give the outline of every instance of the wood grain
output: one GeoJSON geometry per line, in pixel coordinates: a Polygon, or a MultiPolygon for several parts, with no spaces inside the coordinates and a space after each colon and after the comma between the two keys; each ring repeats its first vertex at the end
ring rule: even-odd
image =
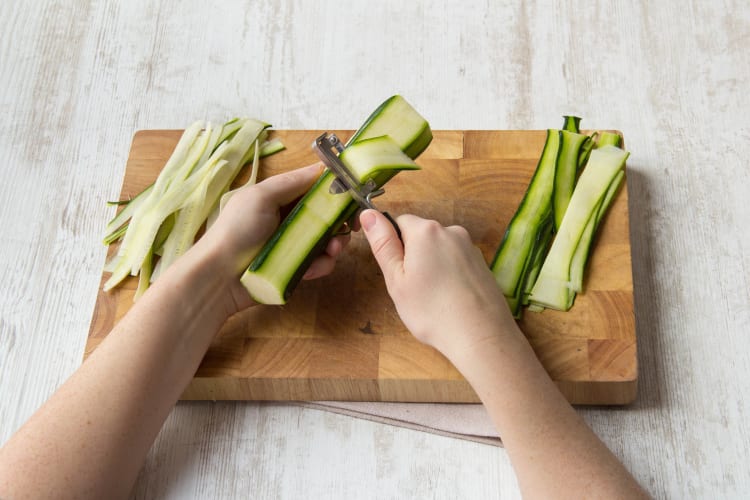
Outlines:
{"type": "MultiPolygon", "coordinates": [[[[218,335],[182,398],[188,400],[330,400],[356,401],[479,402],[472,388],[441,354],[415,340],[402,324],[385,289],[380,272],[361,233],[355,235],[333,274],[323,279],[301,283],[286,306],[259,306],[234,316],[218,335]]],[[[584,289],[569,312],[525,313],[519,324],[546,368],[572,404],[627,404],[635,398],[638,374],[628,224],[626,187],[617,196],[596,241],[584,289]]],[[[506,227],[528,185],[544,143],[545,131],[436,131],[433,143],[419,160],[422,170],[399,174],[387,185],[387,194],[378,204],[394,213],[413,213],[440,221],[444,225],[461,224],[467,228],[488,262],[492,259],[506,227]]],[[[153,181],[179,138],[181,131],[139,131],[134,136],[121,191],[121,200],[134,195],[153,181]]],[[[130,307],[137,280],[132,278],[112,293],[99,292],[86,350],[89,355],[130,307]]],[[[320,131],[272,131],[286,144],[287,150],[262,161],[260,179],[316,161],[310,145],[320,131]]],[[[335,131],[345,141],[351,131],[335,131]]],[[[245,171],[237,182],[244,182],[245,171]]]]}

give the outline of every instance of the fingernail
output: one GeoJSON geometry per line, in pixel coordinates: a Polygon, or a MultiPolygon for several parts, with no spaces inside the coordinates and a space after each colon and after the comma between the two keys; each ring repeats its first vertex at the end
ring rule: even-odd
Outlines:
{"type": "Polygon", "coordinates": [[[376,223],[376,218],[375,214],[371,211],[364,211],[360,216],[360,223],[362,227],[365,231],[369,231],[376,223]]]}

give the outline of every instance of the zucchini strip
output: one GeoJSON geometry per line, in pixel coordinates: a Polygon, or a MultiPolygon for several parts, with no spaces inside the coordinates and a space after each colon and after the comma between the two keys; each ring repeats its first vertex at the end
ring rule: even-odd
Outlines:
{"type": "MultiPolygon", "coordinates": [[[[202,169],[207,164],[208,160],[215,152],[215,151],[223,141],[221,139],[222,131],[224,130],[224,126],[219,127],[211,127],[211,131],[209,135],[206,147],[196,164],[194,172],[202,169]]],[[[244,124],[244,120],[240,121],[236,122],[244,124]]],[[[209,122],[208,127],[212,126],[209,122]]]]}
{"type": "Polygon", "coordinates": [[[586,136],[588,137],[581,147],[578,160],[578,172],[585,166],[587,162],[591,152],[594,148],[596,144],[597,133],[596,132],[590,136],[586,136]]]}
{"type": "Polygon", "coordinates": [[[564,115],[563,118],[564,120],[562,130],[563,130],[575,133],[580,133],[580,124],[581,118],[577,116],[568,115],[564,115]]]}
{"type": "MultiPolygon", "coordinates": [[[[525,276],[520,305],[529,305],[529,296],[538,276],[545,258],[548,252],[553,236],[553,222],[550,217],[541,225],[537,240],[532,251],[528,271],[525,276]]],[[[520,308],[515,313],[516,318],[520,316],[520,308]]]]}
{"type": "Polygon", "coordinates": [[[173,229],[164,243],[164,247],[159,269],[159,273],[154,275],[152,281],[157,279],[159,274],[171,266],[178,257],[182,255],[193,245],[196,236],[212,207],[221,194],[221,188],[232,172],[226,160],[219,160],[211,168],[210,174],[205,176],[200,186],[192,192],[184,207],[177,212],[173,229]]]}
{"type": "Polygon", "coordinates": [[[519,300],[524,278],[531,256],[532,248],[538,237],[540,226],[550,215],[556,163],[560,140],[560,135],[556,129],[549,129],[543,151],[528,188],[515,214],[511,220],[496,254],[490,267],[501,290],[507,299],[514,298],[514,302],[519,300]]]}
{"type": "Polygon", "coordinates": [[[204,126],[203,121],[196,121],[187,128],[181,137],[174,151],[158,176],[151,194],[149,200],[154,197],[152,193],[156,193],[157,198],[164,192],[174,176],[186,160],[188,153],[204,126]]]}
{"type": "Polygon", "coordinates": [[[560,143],[556,163],[552,205],[555,227],[558,231],[575,186],[580,154],[583,146],[589,138],[585,135],[565,130],[559,131],[560,139],[560,143]]]}
{"type": "MultiPolygon", "coordinates": [[[[603,199],[596,209],[595,214],[588,221],[571,262],[571,284],[570,288],[572,292],[579,292],[583,291],[583,280],[585,268],[595,235],[603,218],[620,187],[624,178],[624,171],[620,171],[616,175],[609,187],[603,199]]],[[[572,293],[569,299],[569,307],[572,306],[572,301],[575,295],[572,293]]]]}
{"type": "Polygon", "coordinates": [[[260,158],[272,155],[281,151],[285,149],[285,146],[282,141],[278,138],[274,138],[263,142],[260,147],[260,158]]]}
{"type": "Polygon", "coordinates": [[[597,147],[603,147],[607,145],[615,146],[616,147],[620,147],[621,143],[621,137],[618,133],[603,131],[604,132],[599,132],[599,136],[597,142],[597,147]]]}
{"type": "MultiPolygon", "coordinates": [[[[155,240],[166,219],[189,203],[196,189],[210,189],[211,193],[217,200],[230,184],[241,168],[245,157],[252,153],[253,145],[269,125],[255,120],[244,119],[230,122],[221,127],[220,135],[210,125],[201,133],[202,122],[197,122],[187,129],[150,191],[133,211],[128,228],[117,254],[117,263],[112,271],[112,275],[103,287],[106,292],[130,274],[136,275],[144,269],[150,275],[153,253],[161,251],[161,245],[155,245],[155,240]],[[200,162],[210,150],[210,155],[204,163],[200,162]]],[[[180,219],[181,229],[164,250],[168,261],[174,260],[174,248],[184,252],[182,242],[191,238],[187,236],[195,225],[189,212],[180,219]]],[[[160,260],[155,274],[166,268],[160,260]]],[[[149,282],[141,280],[143,288],[149,282]]]]}
{"type": "Polygon", "coordinates": [[[571,263],[587,223],[592,216],[596,217],[599,207],[614,179],[624,166],[628,153],[610,145],[592,151],[587,167],[581,175],[564,217],[559,231],[546,258],[529,298],[531,304],[561,310],[568,310],[571,304],[570,293],[576,293],[571,290],[571,263]]]}
{"type": "Polygon", "coordinates": [[[122,228],[125,224],[146,200],[153,188],[153,183],[130,200],[126,205],[107,225],[105,229],[106,234],[103,241],[107,245],[118,239],[121,234],[115,236],[115,232],[122,228]]]}

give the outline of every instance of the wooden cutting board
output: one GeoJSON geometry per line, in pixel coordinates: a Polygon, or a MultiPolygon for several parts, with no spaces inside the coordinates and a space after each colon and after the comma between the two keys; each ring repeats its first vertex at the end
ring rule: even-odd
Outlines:
{"type": "MultiPolygon", "coordinates": [[[[362,235],[356,233],[332,276],[299,285],[287,306],[258,306],[231,318],[213,343],[182,399],[200,400],[328,400],[432,402],[478,402],[477,396],[460,374],[440,353],[416,341],[403,326],[385,289],[382,276],[362,235]]],[[[578,404],[627,404],[636,397],[637,365],[628,218],[627,186],[619,192],[598,234],[585,281],[585,289],[569,312],[546,311],[539,313],[526,312],[519,323],[546,369],[570,402],[578,404]]],[[[422,171],[401,173],[389,182],[377,205],[393,214],[410,213],[466,227],[488,261],[492,258],[501,238],[526,189],[544,144],[545,131],[437,131],[431,145],[419,159],[422,171]]],[[[135,133],[120,198],[132,197],[153,181],[180,137],[181,131],[146,130],[135,133]]],[[[87,357],[131,306],[137,279],[131,278],[110,294],[99,291],[86,348],[87,357]]],[[[282,130],[271,133],[283,140],[288,150],[261,161],[261,178],[317,161],[309,145],[321,131],[282,130]]],[[[352,132],[338,131],[340,138],[348,138],[352,132]]]]}

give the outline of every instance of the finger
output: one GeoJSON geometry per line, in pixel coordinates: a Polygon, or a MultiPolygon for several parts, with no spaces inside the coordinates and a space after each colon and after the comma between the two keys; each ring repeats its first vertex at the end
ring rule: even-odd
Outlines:
{"type": "Polygon", "coordinates": [[[321,174],[323,167],[321,163],[317,163],[312,165],[271,177],[257,184],[257,188],[261,190],[268,198],[272,203],[279,207],[290,203],[305,193],[311,187],[313,183],[321,174]]]}
{"type": "Polygon", "coordinates": [[[323,254],[315,258],[301,279],[308,280],[316,279],[327,275],[334,271],[336,262],[336,258],[327,254],[323,254]]]}
{"type": "Polygon", "coordinates": [[[352,231],[357,232],[361,229],[361,226],[359,221],[359,217],[361,214],[361,210],[357,210],[350,218],[348,222],[349,227],[352,231]]]}
{"type": "Polygon", "coordinates": [[[302,279],[315,279],[330,274],[336,266],[337,258],[343,251],[343,250],[350,240],[349,235],[343,235],[332,238],[327,245],[325,253],[314,260],[304,275],[302,279]]]}
{"type": "Polygon", "coordinates": [[[375,258],[388,282],[395,274],[403,269],[404,252],[404,248],[392,224],[380,213],[375,210],[364,210],[360,216],[360,222],[375,258]]]}
{"type": "Polygon", "coordinates": [[[326,249],[326,253],[330,256],[335,258],[339,256],[350,240],[350,235],[346,234],[337,236],[331,239],[327,245],[326,249]]]}

